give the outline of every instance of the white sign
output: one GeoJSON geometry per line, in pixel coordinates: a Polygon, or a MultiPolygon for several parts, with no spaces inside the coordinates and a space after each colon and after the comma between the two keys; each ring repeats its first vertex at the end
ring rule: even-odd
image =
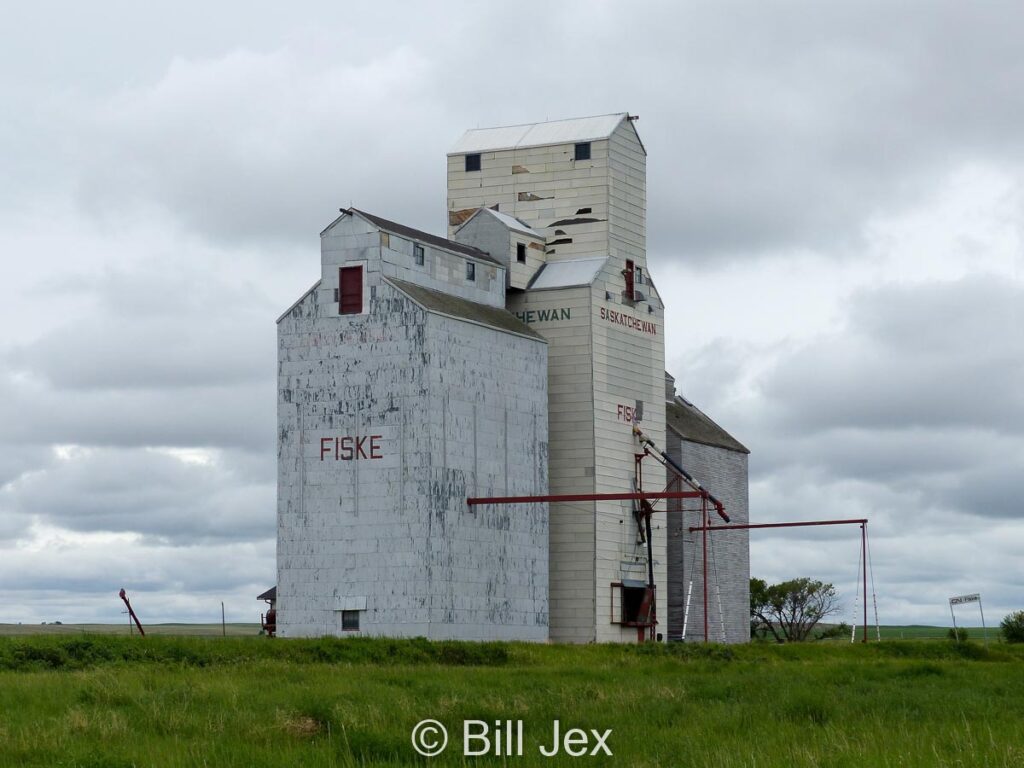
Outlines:
{"type": "Polygon", "coordinates": [[[980,602],[980,594],[975,593],[967,595],[957,596],[949,598],[950,605],[959,605],[974,602],[980,602]]]}

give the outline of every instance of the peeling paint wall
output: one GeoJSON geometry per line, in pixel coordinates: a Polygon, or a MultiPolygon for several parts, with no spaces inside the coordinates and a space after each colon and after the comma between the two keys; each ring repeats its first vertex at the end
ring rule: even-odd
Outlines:
{"type": "MultiPolygon", "coordinates": [[[[710,533],[708,548],[708,621],[709,639],[716,642],[741,643],[750,640],[749,609],[749,530],[710,533]]],[[[668,544],[668,623],[669,639],[682,639],[687,590],[692,585],[685,640],[689,642],[702,642],[704,635],[703,575],[703,538],[700,532],[690,533],[687,528],[700,525],[700,511],[671,511],[667,514],[669,531],[668,544]]],[[[667,451],[724,505],[734,524],[749,523],[748,498],[748,456],[744,453],[681,439],[674,431],[669,430],[667,451]]],[[[720,524],[720,519],[712,511],[712,524],[720,524]]],[[[691,510],[696,504],[687,499],[686,508],[691,510]]]]}
{"type": "MultiPolygon", "coordinates": [[[[430,313],[381,278],[389,274],[433,288],[447,285],[445,275],[465,274],[436,263],[454,257],[438,248],[420,273],[393,234],[383,246],[378,230],[355,217],[343,217],[323,235],[323,281],[279,321],[278,452],[278,626],[281,636],[342,635],[342,610],[359,610],[361,634],[442,638],[546,640],[548,635],[548,526],[546,505],[470,509],[464,502],[470,491],[532,494],[547,492],[547,345],[541,341],[430,313]],[[334,293],[339,265],[364,265],[364,314],[339,316],[334,293]]],[[[498,268],[477,286],[454,283],[452,292],[492,306],[504,291],[504,270],[498,268]]]]}

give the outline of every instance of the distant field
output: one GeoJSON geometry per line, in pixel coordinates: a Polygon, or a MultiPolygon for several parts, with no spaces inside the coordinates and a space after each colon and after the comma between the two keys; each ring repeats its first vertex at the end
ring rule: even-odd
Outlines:
{"type": "MultiPolygon", "coordinates": [[[[38,634],[102,634],[129,635],[128,624],[49,624],[0,624],[0,636],[18,636],[38,634]]],[[[165,624],[142,625],[148,635],[164,635],[206,637],[222,636],[221,624],[187,624],[169,623],[165,624]]],[[[917,639],[946,639],[949,628],[923,625],[889,626],[882,625],[880,629],[882,640],[917,639]]],[[[255,623],[228,623],[226,627],[228,637],[257,636],[261,627],[255,623]]],[[[967,627],[970,638],[979,640],[983,639],[983,629],[979,627],[967,627]]],[[[999,640],[998,626],[994,629],[989,627],[989,636],[992,641],[999,640]]],[[[869,626],[869,640],[873,642],[877,639],[875,626],[869,626]]],[[[857,640],[861,639],[861,631],[858,627],[857,640]]]]}
{"type": "Polygon", "coordinates": [[[1002,644],[987,650],[980,644],[906,640],[869,644],[750,645],[738,647],[687,645],[603,645],[577,646],[378,640],[359,638],[307,640],[157,636],[144,638],[78,634],[74,636],[0,637],[0,765],[43,766],[397,766],[428,764],[413,751],[409,735],[418,721],[433,717],[452,730],[448,750],[430,765],[597,765],[779,768],[823,766],[1024,766],[1024,648],[1002,644]],[[524,721],[524,757],[462,757],[462,721],[524,721]],[[564,728],[605,731],[614,757],[544,759],[537,750],[558,718],[564,728]]]}
{"type": "MultiPolygon", "coordinates": [[[[0,624],[0,636],[53,635],[71,635],[92,634],[127,635],[138,632],[133,627],[130,632],[128,624],[0,624]]],[[[167,624],[142,624],[146,635],[194,636],[199,637],[222,636],[222,624],[179,624],[169,623],[167,624]]],[[[226,628],[226,636],[235,637],[259,635],[260,625],[256,623],[227,623],[226,628]]]]}
{"type": "MultiPolygon", "coordinates": [[[[876,626],[870,625],[868,629],[868,639],[874,643],[880,634],[882,640],[918,640],[937,639],[946,640],[950,627],[945,627],[922,625],[881,625],[876,633],[876,626]]],[[[960,627],[968,632],[970,639],[982,640],[984,636],[984,628],[979,627],[960,627]]],[[[988,628],[988,634],[990,641],[999,641],[1001,638],[998,626],[988,628]]],[[[856,637],[859,642],[862,635],[862,628],[858,627],[856,631],[856,637]]]]}

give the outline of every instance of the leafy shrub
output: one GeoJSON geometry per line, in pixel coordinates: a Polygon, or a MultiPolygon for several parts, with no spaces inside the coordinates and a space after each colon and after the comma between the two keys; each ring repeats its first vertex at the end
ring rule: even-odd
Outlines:
{"type": "Polygon", "coordinates": [[[851,632],[851,627],[844,621],[839,624],[830,626],[822,630],[815,635],[815,640],[822,640],[838,638],[848,639],[851,632]]]}
{"type": "Polygon", "coordinates": [[[1000,627],[1005,640],[1009,643],[1024,643],[1024,611],[1016,611],[1006,616],[1001,623],[1000,627]]]}
{"type": "Polygon", "coordinates": [[[966,628],[958,627],[956,628],[950,628],[947,633],[947,638],[953,641],[962,642],[969,639],[969,633],[966,628]]]}

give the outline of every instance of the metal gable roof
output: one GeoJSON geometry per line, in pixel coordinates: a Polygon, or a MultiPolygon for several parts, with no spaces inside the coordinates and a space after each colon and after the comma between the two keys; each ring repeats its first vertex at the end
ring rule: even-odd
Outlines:
{"type": "Polygon", "coordinates": [[[684,440],[747,454],[751,453],[748,449],[690,402],[678,396],[674,400],[666,403],[666,426],[677,434],[684,440]]]}
{"type": "Polygon", "coordinates": [[[619,125],[628,116],[626,112],[592,117],[585,117],[512,126],[467,130],[448,154],[453,155],[486,151],[504,150],[525,147],[589,141],[609,138],[619,125]]]}
{"type": "Polygon", "coordinates": [[[504,308],[486,305],[412,283],[392,278],[385,278],[385,282],[402,292],[425,310],[460,320],[464,320],[486,326],[498,330],[546,342],[543,337],[504,308]]]}
{"type": "Polygon", "coordinates": [[[607,256],[571,260],[550,261],[543,265],[528,286],[528,290],[535,290],[564,288],[587,285],[592,283],[606,262],[607,256]]]}
{"type": "Polygon", "coordinates": [[[510,215],[489,209],[482,209],[496,218],[512,231],[516,231],[525,234],[538,238],[543,239],[543,236],[523,221],[510,215]]]}

